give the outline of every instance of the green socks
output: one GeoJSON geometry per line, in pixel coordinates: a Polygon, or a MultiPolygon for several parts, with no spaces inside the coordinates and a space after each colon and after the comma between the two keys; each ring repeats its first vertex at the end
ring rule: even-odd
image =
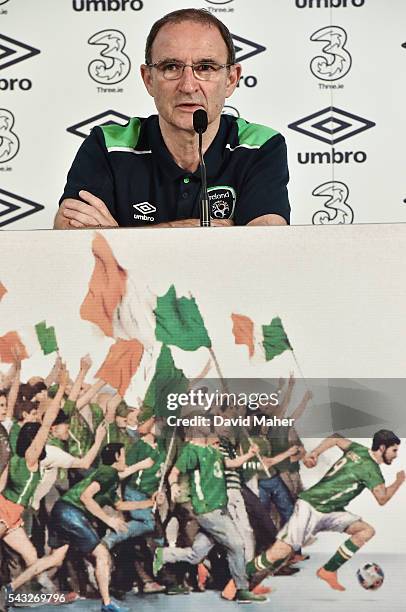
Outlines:
{"type": "Polygon", "coordinates": [[[341,545],[337,551],[329,561],[324,565],[324,569],[328,571],[335,572],[359,550],[359,547],[354,544],[350,538],[346,542],[341,545]]]}
{"type": "Polygon", "coordinates": [[[274,564],[267,559],[266,552],[264,552],[260,555],[259,555],[246,564],[246,570],[248,577],[252,576],[255,573],[267,569],[269,569],[272,573],[278,570],[285,561],[286,557],[275,561],[274,564]]]}

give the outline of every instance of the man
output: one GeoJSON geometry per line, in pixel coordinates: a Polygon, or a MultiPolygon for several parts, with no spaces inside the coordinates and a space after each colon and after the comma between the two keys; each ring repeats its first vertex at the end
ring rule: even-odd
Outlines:
{"type": "Polygon", "coordinates": [[[33,498],[32,506],[35,511],[39,510],[40,502],[49,492],[58,479],[58,470],[79,469],[88,470],[96,459],[106,433],[106,428],[104,424],[100,424],[96,431],[94,444],[92,446],[83,458],[79,458],[75,457],[64,450],[64,444],[69,438],[69,419],[62,409],[59,412],[51,428],[49,437],[45,446],[46,456],[40,463],[41,479],[38,485],[33,498]]]}
{"type": "Polygon", "coordinates": [[[51,568],[61,565],[71,545],[85,555],[89,554],[95,559],[96,565],[95,575],[102,599],[102,612],[123,612],[128,608],[122,608],[111,600],[109,590],[111,560],[107,549],[101,542],[100,536],[92,524],[97,521],[108,526],[115,531],[127,531],[126,523],[120,516],[112,516],[104,510],[104,506],[110,506],[121,512],[152,506],[155,500],[149,500],[142,502],[124,502],[116,495],[120,479],[131,475],[136,471],[150,466],[152,462],[148,460],[126,468],[124,448],[122,444],[108,444],[101,452],[101,465],[63,495],[54,506],[51,517],[49,545],[55,550],[48,556],[40,559],[3,589],[2,596],[6,601],[11,599],[10,595],[33,577],[51,568]]]}
{"type": "MultiPolygon", "coordinates": [[[[138,417],[139,429],[141,437],[126,451],[126,462],[129,467],[147,459],[151,459],[151,467],[137,472],[127,481],[124,491],[124,499],[131,502],[150,500],[157,492],[159,487],[162,467],[165,463],[166,451],[160,439],[157,440],[155,420],[152,407],[145,407],[138,417]]],[[[155,528],[155,518],[151,504],[143,508],[130,511],[131,520],[127,524],[127,530],[123,532],[111,532],[107,534],[103,541],[107,548],[111,550],[114,546],[123,541],[153,532],[155,528]]]]}
{"type": "Polygon", "coordinates": [[[225,100],[234,92],[241,75],[241,66],[236,63],[234,45],[229,31],[221,21],[205,10],[183,9],[168,14],[153,25],[147,40],[145,62],[141,67],[141,75],[148,93],[153,97],[158,113],[146,119],[132,118],[127,126],[110,125],[95,128],[82,145],[71,168],[54,226],[58,229],[129,226],[176,227],[194,227],[199,225],[200,180],[197,136],[193,128],[193,113],[200,108],[208,114],[208,127],[203,136],[203,149],[206,160],[212,225],[286,225],[289,221],[289,205],[286,186],[288,179],[285,143],[283,137],[271,128],[248,123],[244,120],[221,114],[225,100]]]}
{"type": "Polygon", "coordinates": [[[19,434],[23,426],[27,423],[33,423],[38,422],[39,418],[38,411],[38,404],[25,399],[17,400],[14,412],[14,420],[9,433],[9,440],[12,452],[14,455],[16,452],[16,447],[19,434]]]}
{"type": "Polygon", "coordinates": [[[345,532],[350,536],[328,562],[317,571],[317,576],[328,583],[331,588],[342,592],[346,588],[340,584],[337,577],[337,570],[374,536],[375,532],[372,526],[344,508],[367,487],[381,506],[385,505],[393,496],[405,480],[405,471],[398,472],[395,481],[387,488],[380,468],[382,464],[390,465],[397,456],[400,440],[392,431],[380,430],[374,435],[371,449],[341,437],[336,434],[326,439],[310,453],[305,456],[304,463],[309,468],[317,465],[318,457],[327,450],[335,446],[343,451],[343,456],[337,461],[317,484],[300,494],[291,518],[279,533],[276,543],[267,551],[248,564],[247,571],[251,574],[268,568],[270,573],[283,564],[293,551],[297,551],[310,538],[321,531],[345,532]]]}
{"type": "Polygon", "coordinates": [[[257,447],[252,447],[247,454],[233,460],[224,458],[221,452],[210,444],[210,427],[195,427],[195,437],[183,447],[180,455],[170,473],[169,478],[172,500],[176,501],[180,491],[178,480],[180,474],[189,474],[190,478],[192,504],[198,523],[205,533],[198,533],[191,549],[158,549],[154,562],[155,571],[158,572],[164,562],[173,562],[184,560],[194,563],[199,562],[210,549],[210,542],[207,535],[226,549],[230,572],[236,585],[236,601],[240,603],[262,602],[266,601],[266,597],[250,592],[245,567],[245,558],[244,544],[236,526],[227,510],[228,501],[224,468],[239,468],[242,463],[255,454],[257,447]]]}

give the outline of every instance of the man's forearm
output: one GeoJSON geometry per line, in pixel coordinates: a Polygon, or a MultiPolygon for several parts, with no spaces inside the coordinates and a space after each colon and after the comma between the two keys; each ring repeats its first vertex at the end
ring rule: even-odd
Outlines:
{"type": "Polygon", "coordinates": [[[290,457],[290,453],[288,448],[287,450],[273,457],[266,461],[267,466],[272,466],[276,465],[281,462],[290,457]]]}
{"type": "Polygon", "coordinates": [[[339,437],[337,434],[333,434],[333,436],[331,436],[322,441],[318,446],[313,449],[312,453],[316,453],[318,456],[322,454],[329,449],[334,447],[334,446],[338,445],[337,443],[339,439],[339,437]]]}
{"type": "Polygon", "coordinates": [[[89,497],[84,497],[80,499],[84,505],[89,512],[94,516],[106,524],[109,525],[110,518],[93,498],[89,497]]]}
{"type": "Polygon", "coordinates": [[[171,471],[168,478],[168,481],[171,487],[173,484],[177,484],[180,471],[179,473],[179,471],[175,466],[171,471]]]}
{"type": "Polygon", "coordinates": [[[395,480],[392,484],[387,487],[386,488],[386,497],[384,501],[383,500],[383,504],[386,504],[395,494],[398,490],[402,484],[402,482],[398,480],[395,480]]]}
{"type": "Polygon", "coordinates": [[[83,458],[79,460],[81,464],[80,467],[84,469],[89,469],[91,465],[92,465],[96,458],[101,446],[102,440],[100,442],[98,441],[95,442],[83,458]]]}

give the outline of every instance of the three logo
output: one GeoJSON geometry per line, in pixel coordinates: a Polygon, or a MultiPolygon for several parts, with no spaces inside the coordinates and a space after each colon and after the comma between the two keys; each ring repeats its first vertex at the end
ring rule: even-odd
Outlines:
{"type": "Polygon", "coordinates": [[[353,223],[354,217],[354,211],[348,203],[349,191],[348,187],[345,183],[338,181],[330,181],[320,185],[313,190],[312,195],[319,197],[327,198],[324,204],[325,210],[319,210],[312,216],[312,223],[316,225],[349,224],[353,223]]]}
{"type": "Polygon", "coordinates": [[[312,59],[310,65],[311,72],[319,79],[327,81],[333,81],[343,78],[349,71],[352,64],[352,57],[345,47],[347,40],[347,34],[343,28],[336,26],[329,26],[320,29],[313,33],[309,40],[314,41],[327,43],[322,48],[323,56],[317,56],[312,59]]]}
{"type": "Polygon", "coordinates": [[[131,64],[129,57],[124,52],[126,41],[125,35],[121,31],[115,30],[103,30],[89,37],[88,43],[92,45],[98,45],[104,47],[100,52],[101,58],[93,60],[88,67],[88,71],[91,78],[97,82],[105,85],[112,84],[116,84],[124,80],[130,72],[131,64]]]}
{"type": "Polygon", "coordinates": [[[8,162],[16,156],[19,150],[20,146],[19,140],[16,134],[12,130],[15,120],[13,114],[9,111],[5,109],[0,109],[0,164],[8,162]]]}

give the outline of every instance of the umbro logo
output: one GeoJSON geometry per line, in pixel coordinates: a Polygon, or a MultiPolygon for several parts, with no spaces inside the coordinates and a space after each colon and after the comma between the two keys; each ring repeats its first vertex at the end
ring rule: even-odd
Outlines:
{"type": "Polygon", "coordinates": [[[134,204],[133,207],[140,212],[145,215],[154,212],[156,212],[156,207],[148,202],[142,202],[144,203],[134,204]]]}
{"type": "Polygon", "coordinates": [[[44,206],[6,191],[0,189],[0,228],[44,209],[44,206]]]}
{"type": "Polygon", "coordinates": [[[134,214],[133,217],[135,220],[142,221],[154,222],[155,218],[150,214],[156,212],[157,208],[152,204],[148,202],[142,202],[137,204],[133,204],[133,208],[142,214],[134,214]]]}
{"type": "Polygon", "coordinates": [[[258,54],[262,52],[266,51],[266,47],[254,42],[248,40],[234,34],[232,34],[236,55],[236,63],[241,62],[258,54]]]}
{"type": "Polygon", "coordinates": [[[8,37],[4,35],[0,34],[0,70],[30,58],[40,53],[39,50],[28,45],[8,37]]]}
{"type": "Polygon", "coordinates": [[[130,118],[129,116],[123,114],[113,110],[108,110],[104,112],[80,122],[68,128],[67,131],[82,138],[86,138],[94,127],[100,125],[112,124],[121,125],[125,125],[129,122],[130,118]]]}
{"type": "Polygon", "coordinates": [[[331,145],[334,145],[344,140],[352,137],[376,125],[376,123],[335,107],[331,106],[303,118],[288,125],[288,127],[296,131],[331,145]]]}

